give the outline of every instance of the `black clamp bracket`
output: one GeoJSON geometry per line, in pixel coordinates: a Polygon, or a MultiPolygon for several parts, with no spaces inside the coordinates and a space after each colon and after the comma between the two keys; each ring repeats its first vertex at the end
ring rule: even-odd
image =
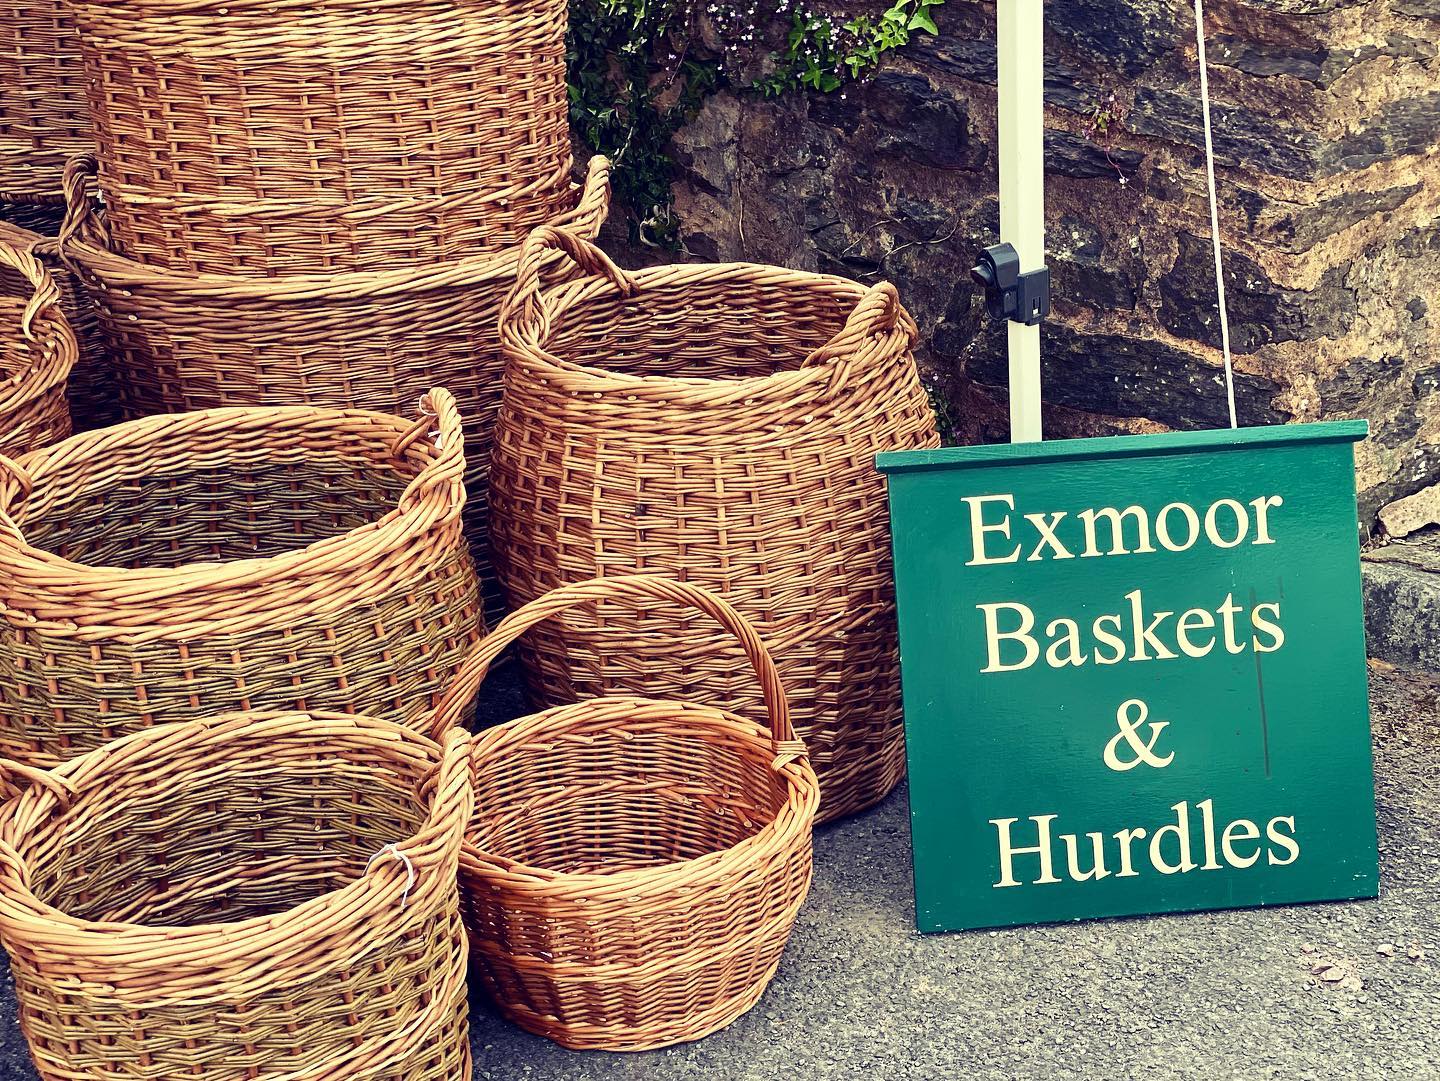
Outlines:
{"type": "Polygon", "coordinates": [[[1021,274],[1019,256],[1012,244],[1002,243],[982,250],[980,264],[972,269],[972,278],[986,290],[986,306],[992,318],[1009,320],[1028,325],[1036,325],[1050,313],[1050,272],[1048,266],[1021,274]]]}

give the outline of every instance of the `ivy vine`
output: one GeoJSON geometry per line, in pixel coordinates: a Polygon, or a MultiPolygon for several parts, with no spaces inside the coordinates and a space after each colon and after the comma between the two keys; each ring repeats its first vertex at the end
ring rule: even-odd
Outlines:
{"type": "Polygon", "coordinates": [[[615,161],[614,198],[629,220],[632,239],[657,246],[674,246],[678,231],[671,205],[671,137],[697,113],[708,97],[723,87],[770,96],[803,89],[829,94],[874,71],[886,54],[908,43],[916,33],[938,33],[934,13],[946,0],[881,0],[883,10],[846,16],[831,9],[835,0],[741,0],[733,5],[711,0],[572,0],[567,45],[572,126],[589,147],[615,161]]]}

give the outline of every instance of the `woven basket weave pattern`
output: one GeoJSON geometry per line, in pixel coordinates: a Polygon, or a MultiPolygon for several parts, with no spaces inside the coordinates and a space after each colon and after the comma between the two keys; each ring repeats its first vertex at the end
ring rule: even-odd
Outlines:
{"type": "Polygon", "coordinates": [[[92,148],[85,82],[78,44],[64,0],[0,0],[0,202],[54,198],[60,193],[62,173],[67,159],[92,148]]]}
{"type": "Polygon", "coordinates": [[[466,737],[456,732],[441,746],[383,722],[335,714],[262,713],[209,719],[142,732],[72,761],[23,791],[0,826],[0,937],[11,954],[21,1021],[42,1077],[50,1081],[128,1077],[296,1081],[469,1081],[464,940],[454,879],[461,837],[472,806],[466,737]]]}
{"type": "Polygon", "coordinates": [[[14,463],[21,476],[0,490],[0,756],[46,767],[137,728],[240,708],[341,708],[420,728],[480,629],[478,588],[461,531],[463,457],[459,418],[449,394],[433,393],[440,416],[413,423],[382,414],[311,409],[225,410],[151,418],[80,436],[14,463]],[[426,435],[434,424],[447,444],[437,452],[426,435]]]}
{"type": "Polygon", "coordinates": [[[71,420],[66,397],[67,379],[79,355],[76,338],[62,310],[60,287],[34,254],[5,242],[4,234],[0,234],[0,454],[15,455],[53,443],[71,434],[71,420]]]}
{"type": "MultiPolygon", "coordinates": [[[[13,203],[0,205],[0,242],[35,253],[60,289],[60,306],[77,339],[80,354],[71,370],[67,385],[67,395],[74,431],[84,431],[116,423],[122,418],[117,386],[107,360],[107,353],[94,306],[82,281],[61,259],[58,233],[64,218],[63,203],[50,205],[13,203]]],[[[0,267],[0,280],[8,277],[0,267]]]]}
{"type": "MultiPolygon", "coordinates": [[[[792,730],[780,680],[754,629],[723,601],[681,583],[632,575],[564,587],[505,619],[467,662],[436,718],[446,724],[484,678],[485,666],[519,635],[601,600],[613,611],[648,602],[690,607],[736,639],[757,673],[770,729],[712,707],[620,696],[555,708],[487,731],[476,738],[473,752],[477,812],[462,853],[461,874],[475,973],[508,1018],[569,1047],[638,1050],[701,1038],[734,1020],[758,1001],[775,970],[811,881],[811,831],[819,795],[817,781],[792,730]]],[[[630,656],[644,665],[649,643],[631,641],[630,656]]],[[[649,661],[666,664],[664,637],[649,661]]]]}
{"type": "Polygon", "coordinates": [[[567,200],[571,165],[564,61],[567,0],[87,0],[74,5],[88,74],[101,174],[115,249],[136,260],[178,270],[258,275],[407,267],[503,250],[561,212],[567,200]]]}
{"type": "MultiPolygon", "coordinates": [[[[497,431],[492,483],[492,536],[497,570],[511,605],[520,605],[564,581],[641,570],[695,582],[723,595],[758,626],[793,697],[796,728],[805,740],[824,792],[821,818],[832,819],[873,805],[891,789],[905,769],[885,488],[872,463],[878,451],[939,445],[934,420],[910,353],[915,328],[888,285],[868,290],[840,279],[748,265],[663,267],[627,276],[575,241],[541,233],[530,250],[563,243],[599,276],[534,293],[538,276],[525,273],[504,330],[512,361],[497,431]]],[[[543,702],[566,702],[615,690],[723,706],[754,718],[764,713],[734,649],[708,626],[665,609],[642,608],[540,627],[519,649],[530,690],[543,702]],[[673,663],[636,666],[632,643],[668,633],[673,663]]]]}

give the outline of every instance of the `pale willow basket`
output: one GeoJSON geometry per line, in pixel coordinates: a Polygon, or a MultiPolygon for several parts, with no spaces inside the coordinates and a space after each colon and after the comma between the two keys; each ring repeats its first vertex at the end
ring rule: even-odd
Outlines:
{"type": "Polygon", "coordinates": [[[461,530],[465,462],[460,414],[447,391],[434,390],[418,422],[386,414],[309,408],[235,409],[157,416],[74,437],[16,460],[0,459],[0,756],[45,768],[141,728],[234,710],[330,709],[363,714],[420,729],[481,630],[477,582],[461,530]]]}
{"type": "Polygon", "coordinates": [[[455,866],[472,803],[467,736],[456,730],[440,744],[388,722],[325,712],[260,712],[164,726],[127,736],[48,772],[0,761],[0,795],[20,794],[0,807],[0,940],[10,954],[22,1028],[44,1081],[199,1078],[210,1081],[469,1081],[465,943],[458,906],[455,866]]]}
{"type": "MultiPolygon", "coordinates": [[[[548,622],[571,623],[601,601],[607,614],[653,604],[714,621],[738,643],[753,669],[767,713],[766,727],[736,715],[726,700],[666,701],[623,695],[562,706],[477,735],[472,755],[477,811],[467,835],[460,870],[476,975],[509,1020],[569,1047],[638,1050],[698,1039],[729,1024],[757,1003],[776,970],[811,881],[811,840],[819,790],[802,743],[795,738],[779,676],[755,629],[730,605],[696,587],[642,575],[592,581],[555,590],[505,619],[468,660],[435,720],[440,729],[455,723],[495,658],[526,631],[548,622]]],[[[624,661],[642,668],[652,647],[659,665],[675,664],[663,634],[630,639],[624,661]]]]}

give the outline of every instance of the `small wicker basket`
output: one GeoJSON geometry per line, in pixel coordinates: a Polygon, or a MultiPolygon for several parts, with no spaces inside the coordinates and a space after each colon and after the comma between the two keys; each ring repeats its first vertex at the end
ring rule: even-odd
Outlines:
{"type": "Polygon", "coordinates": [[[60,195],[62,173],[68,158],[93,148],[86,85],[79,47],[66,0],[0,0],[0,202],[26,203],[54,201],[60,195]]]}
{"type": "Polygon", "coordinates": [[[66,397],[67,380],[79,355],[76,337],[61,307],[61,289],[35,254],[6,242],[0,233],[0,454],[17,455],[55,442],[71,434],[71,420],[66,397]]]}
{"type": "MultiPolygon", "coordinates": [[[[768,730],[718,706],[615,696],[557,708],[486,731],[475,738],[473,754],[477,812],[465,842],[460,871],[475,972],[503,1013],[517,1024],[572,1048],[647,1049],[700,1038],[731,1023],[759,1000],[777,967],[811,880],[811,835],[819,795],[817,781],[793,732],[779,676],[755,630],[730,605],[698,588],[658,578],[632,576],[593,581],[557,590],[508,617],[472,654],[435,718],[441,730],[455,722],[501,650],[531,627],[601,601],[603,615],[637,603],[692,607],[736,637],[757,673],[769,720],[768,730]]],[[[623,662],[638,665],[641,640],[631,639],[623,662]]]]}
{"type": "MultiPolygon", "coordinates": [[[[598,248],[561,230],[541,229],[528,240],[502,332],[510,360],[492,457],[492,544],[497,573],[512,608],[570,580],[640,571],[696,583],[722,595],[758,627],[791,691],[796,725],[822,784],[822,821],[859,811],[882,799],[904,773],[904,745],[885,479],[873,467],[876,452],[939,445],[935,420],[911,353],[917,328],[888,283],[868,288],[845,279],[749,264],[660,266],[632,273],[617,268],[598,248]],[[556,285],[546,283],[557,247],[593,276],[556,285]]],[[[679,624],[652,605],[593,624],[577,619],[530,636],[518,650],[527,683],[536,700],[555,704],[620,690],[668,699],[715,702],[759,720],[763,708],[736,653],[707,625],[679,624]],[[677,662],[638,669],[628,662],[629,643],[648,638],[656,624],[675,627],[668,644],[677,662]]]]}
{"type": "Polygon", "coordinates": [[[111,1081],[118,1078],[296,1081],[470,1081],[466,986],[466,943],[458,907],[455,869],[472,803],[467,736],[456,730],[440,744],[386,722],[336,713],[281,713],[231,715],[156,728],[124,738],[48,772],[0,761],[0,790],[15,797],[0,807],[0,940],[10,954],[22,1028],[44,1081],[111,1081]]]}
{"type": "Polygon", "coordinates": [[[45,768],[142,727],[244,709],[338,709],[420,728],[481,630],[477,583],[461,531],[464,459],[460,417],[448,392],[435,390],[418,422],[384,414],[307,408],[239,409],[159,416],[77,436],[15,460],[0,458],[0,756],[45,768]]]}
{"type": "Polygon", "coordinates": [[[571,166],[565,60],[568,0],[129,0],[71,0],[91,96],[100,178],[115,250],[136,261],[183,272],[257,276],[413,268],[503,251],[568,207],[571,166]]]}

